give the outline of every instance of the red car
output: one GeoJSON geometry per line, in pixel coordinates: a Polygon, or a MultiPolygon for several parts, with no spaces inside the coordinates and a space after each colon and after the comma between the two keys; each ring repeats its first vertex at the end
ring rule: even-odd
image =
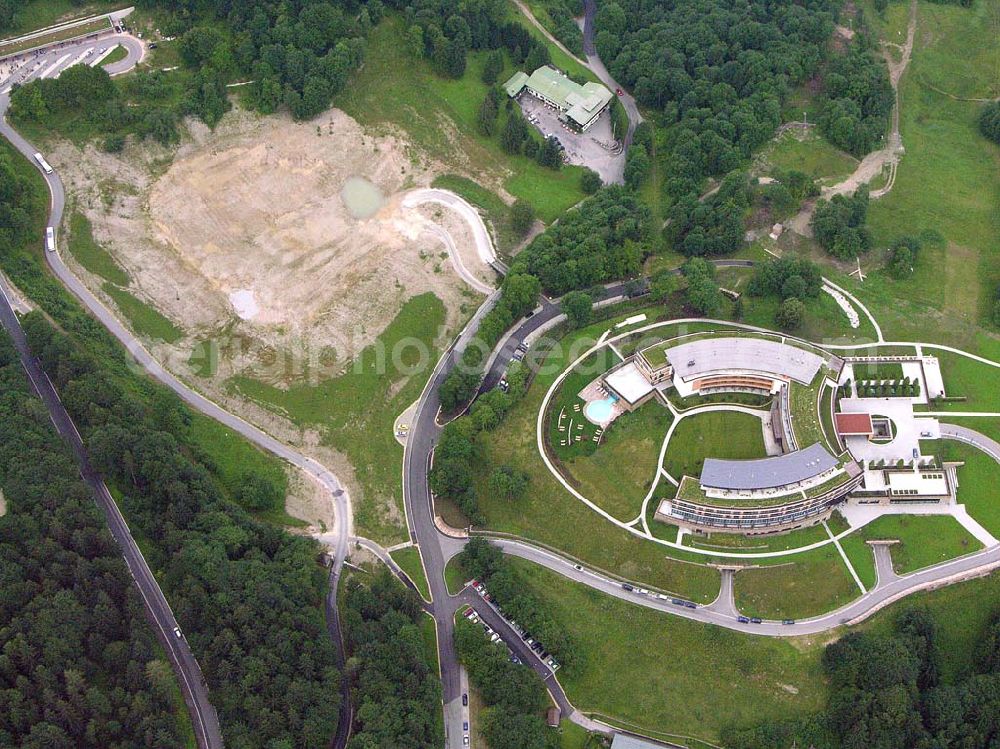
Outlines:
{"type": "Polygon", "coordinates": [[[621,88],[617,88],[616,91],[617,96],[622,97],[624,92],[621,88]]]}

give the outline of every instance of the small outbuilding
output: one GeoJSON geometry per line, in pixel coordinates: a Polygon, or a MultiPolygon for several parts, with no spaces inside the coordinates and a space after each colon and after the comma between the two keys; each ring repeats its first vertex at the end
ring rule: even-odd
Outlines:
{"type": "Polygon", "coordinates": [[[842,412],[835,414],[835,423],[837,432],[841,437],[854,436],[862,436],[870,438],[874,433],[874,426],[872,420],[871,415],[867,413],[846,413],[842,412]]]}

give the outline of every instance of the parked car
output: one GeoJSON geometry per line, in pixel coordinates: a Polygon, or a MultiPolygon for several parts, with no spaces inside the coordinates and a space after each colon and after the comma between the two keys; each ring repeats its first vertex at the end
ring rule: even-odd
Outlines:
{"type": "Polygon", "coordinates": [[[745,616],[741,615],[739,616],[738,617],[738,622],[741,623],[749,623],[750,619],[745,616]]]}
{"type": "Polygon", "coordinates": [[[684,602],[684,606],[689,609],[696,609],[697,607],[698,606],[694,603],[689,601],[685,601],[687,602],[684,602]]]}
{"type": "Polygon", "coordinates": [[[750,619],[751,623],[758,624],[762,623],[762,619],[759,617],[753,617],[750,619]]]}
{"type": "Polygon", "coordinates": [[[578,564],[574,564],[574,569],[578,571],[582,571],[582,566],[578,564]]]}
{"type": "Polygon", "coordinates": [[[467,693],[463,693],[462,698],[462,702],[463,706],[468,706],[468,695],[467,693]]]}
{"type": "Polygon", "coordinates": [[[182,634],[180,628],[176,627],[172,629],[175,636],[175,637],[179,639],[182,638],[182,634]]]}
{"type": "Polygon", "coordinates": [[[784,619],[782,622],[783,625],[791,625],[795,623],[795,619],[784,619]]]}
{"type": "Polygon", "coordinates": [[[630,585],[626,583],[623,583],[622,586],[623,590],[631,592],[632,590],[633,592],[633,586],[630,585]]]}

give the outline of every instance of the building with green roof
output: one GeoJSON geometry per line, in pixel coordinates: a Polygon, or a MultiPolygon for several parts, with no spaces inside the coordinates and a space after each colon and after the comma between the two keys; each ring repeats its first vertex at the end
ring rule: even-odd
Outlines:
{"type": "Polygon", "coordinates": [[[537,69],[529,76],[519,70],[503,86],[510,97],[515,97],[525,90],[533,96],[560,111],[562,121],[580,131],[585,131],[593,124],[612,101],[612,94],[608,89],[599,83],[590,82],[580,85],[549,65],[537,69]]]}

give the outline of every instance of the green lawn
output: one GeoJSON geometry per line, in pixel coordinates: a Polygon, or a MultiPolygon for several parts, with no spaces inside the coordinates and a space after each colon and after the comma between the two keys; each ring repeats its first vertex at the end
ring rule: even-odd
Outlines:
{"type": "Polygon", "coordinates": [[[831,543],[818,549],[796,555],[787,563],[779,563],[738,572],[734,583],[736,604],[744,615],[775,619],[791,618],[798,619],[821,614],[835,609],[858,597],[861,593],[836,549],[831,543]]]}
{"type": "Polygon", "coordinates": [[[887,515],[879,518],[860,529],[853,534],[865,540],[880,540],[897,539],[900,543],[892,545],[891,550],[894,571],[901,575],[981,549],[982,545],[951,516],[887,515]]]}
{"type": "Polygon", "coordinates": [[[558,623],[570,634],[583,656],[579,666],[563,668],[557,676],[576,708],[630,723],[640,729],[717,741],[721,730],[728,725],[749,726],[764,720],[801,716],[820,710],[828,694],[821,671],[819,646],[778,639],[746,635],[656,612],[600,593],[521,560],[511,560],[520,568],[523,578],[558,623]]]}
{"type": "Polygon", "coordinates": [[[877,576],[872,548],[866,542],[864,535],[859,532],[854,532],[839,541],[845,553],[866,589],[869,590],[875,586],[877,581],[877,576]]]}
{"type": "Polygon", "coordinates": [[[458,594],[462,589],[466,581],[466,576],[460,565],[458,555],[450,559],[445,566],[444,575],[447,588],[450,594],[458,594]]]}
{"type": "Polygon", "coordinates": [[[969,514],[988,531],[995,536],[1000,538],[1000,472],[1000,466],[990,457],[974,447],[960,443],[950,441],[945,443],[944,457],[949,460],[965,460],[965,465],[958,469],[958,501],[965,506],[969,514]]]}
{"type": "Polygon", "coordinates": [[[622,521],[630,521],[640,512],[642,503],[657,472],[659,453],[663,439],[673,419],[671,412],[656,402],[650,402],[632,413],[624,414],[614,421],[602,437],[595,452],[562,461],[580,492],[622,521]]]}
{"type": "Polygon", "coordinates": [[[93,239],[91,223],[81,212],[74,211],[70,217],[68,247],[71,254],[85,269],[111,283],[121,287],[127,287],[131,281],[130,277],[115,260],[111,254],[93,239]]]}
{"type": "MultiPolygon", "coordinates": [[[[520,535],[557,548],[595,567],[702,602],[711,601],[718,594],[719,577],[716,571],[702,565],[706,557],[673,550],[635,536],[617,527],[574,498],[555,480],[538,455],[535,434],[537,412],[545,392],[566,365],[566,355],[578,356],[582,349],[570,350],[574,342],[588,336],[594,339],[617,320],[610,320],[575,332],[562,340],[557,350],[549,352],[543,362],[543,372],[536,377],[525,398],[515,405],[497,431],[482,434],[483,460],[477,465],[476,482],[487,529],[520,535]],[[487,479],[494,466],[504,464],[514,465],[529,474],[530,488],[525,497],[515,502],[492,500],[485,488],[487,479]]],[[[657,309],[647,309],[652,318],[657,309]]]]}
{"type": "Polygon", "coordinates": [[[425,600],[430,601],[431,597],[427,580],[421,561],[418,547],[410,547],[391,552],[391,557],[415,584],[417,589],[425,600]]]}
{"type": "Polygon", "coordinates": [[[83,5],[73,0],[31,0],[21,3],[21,7],[17,9],[14,27],[0,34],[5,39],[57,24],[106,12],[119,8],[127,7],[127,3],[101,2],[89,2],[83,5]]]}
{"type": "MultiPolygon", "coordinates": [[[[837,182],[852,173],[859,162],[856,158],[836,148],[813,131],[804,136],[792,131],[788,131],[777,138],[762,151],[760,158],[763,166],[761,172],[766,175],[773,175],[777,172],[800,171],[817,180],[837,182]]],[[[801,110],[797,116],[801,120],[801,110]]]]}
{"type": "Polygon", "coordinates": [[[128,53],[127,49],[123,45],[118,45],[102,60],[101,65],[109,65],[123,60],[127,57],[128,53]]]}
{"type": "Polygon", "coordinates": [[[420,627],[422,637],[428,657],[428,662],[436,673],[440,674],[440,670],[436,632],[436,626],[434,618],[430,614],[426,614],[421,618],[420,627]]]}
{"type": "Polygon", "coordinates": [[[1000,368],[987,365],[961,355],[948,352],[929,349],[924,352],[936,356],[939,360],[946,393],[949,397],[964,396],[966,401],[931,403],[931,409],[936,410],[1000,412],[1000,368]]]}
{"type": "MultiPolygon", "coordinates": [[[[476,174],[478,179],[492,186],[503,186],[508,192],[531,203],[542,221],[550,222],[585,197],[580,187],[581,168],[566,166],[557,171],[539,166],[534,160],[521,156],[512,157],[502,152],[498,136],[488,138],[481,135],[476,126],[478,111],[488,88],[479,79],[487,52],[469,53],[467,70],[461,79],[445,79],[436,75],[426,60],[410,55],[404,38],[405,24],[399,15],[389,15],[371,34],[367,43],[365,65],[354,74],[343,92],[333,102],[364,125],[380,129],[401,128],[414,144],[455,171],[476,174]]],[[[515,68],[508,62],[499,80],[514,73],[515,68]]],[[[502,130],[505,115],[502,111],[498,133],[502,130]]]]}
{"type": "Polygon", "coordinates": [[[668,445],[663,464],[665,469],[678,480],[685,475],[697,478],[700,474],[704,459],[708,457],[723,459],[749,459],[766,457],[761,420],[755,416],[739,412],[718,411],[697,414],[683,418],[675,429],[668,445]]]}
{"type": "MultiPolygon", "coordinates": [[[[284,497],[288,490],[288,476],[285,462],[270,453],[264,452],[222,424],[197,412],[192,412],[186,435],[186,441],[202,460],[211,465],[213,473],[229,496],[235,498],[245,478],[250,475],[260,476],[277,488],[284,497]]],[[[275,510],[259,513],[254,513],[256,517],[276,524],[305,527],[306,523],[287,514],[283,506],[275,510]]]]}
{"type": "MultiPolygon", "coordinates": [[[[906,151],[899,165],[893,191],[871,205],[868,221],[878,248],[900,235],[935,228],[947,241],[945,248],[924,247],[913,277],[899,282],[879,273],[865,282],[865,298],[885,300],[886,333],[897,339],[927,339],[928,331],[940,331],[935,340],[966,348],[977,339],[975,325],[986,318],[988,301],[1000,278],[1000,214],[995,210],[1000,189],[1000,149],[981,136],[975,124],[981,104],[951,97],[989,98],[1000,95],[995,2],[976,3],[970,8],[921,2],[918,11],[918,27],[911,64],[901,83],[901,132],[906,151]],[[934,308],[936,315],[919,314],[922,306],[934,308]]],[[[905,17],[895,19],[887,34],[896,39],[905,23],[905,17]]],[[[894,3],[889,9],[898,14],[894,3]]]]}
{"type": "Polygon", "coordinates": [[[790,383],[789,401],[790,405],[792,426],[799,450],[818,442],[823,445],[834,454],[838,452],[830,447],[825,436],[819,412],[820,404],[819,397],[827,375],[827,371],[823,366],[808,387],[794,381],[790,383]]]}
{"type": "Polygon", "coordinates": [[[418,347],[411,345],[399,348],[403,372],[390,365],[392,357],[388,355],[404,342],[418,341],[430,354],[430,361],[437,361],[438,351],[435,345],[445,318],[444,305],[435,295],[427,293],[409,299],[375,344],[362,351],[340,376],[310,384],[307,373],[284,389],[245,377],[234,377],[227,382],[233,390],[288,417],[301,426],[319,430],[323,440],[348,457],[362,491],[352,496],[355,519],[361,534],[388,545],[406,539],[401,493],[402,449],[393,436],[393,425],[397,415],[418,398],[428,375],[428,370],[406,371],[421,364],[418,347]]]}
{"type": "Polygon", "coordinates": [[[110,282],[105,282],[102,286],[102,290],[111,297],[120,312],[128,321],[134,332],[141,336],[162,340],[168,343],[174,343],[184,338],[184,332],[180,329],[170,320],[150,305],[137,298],[127,291],[110,282]]]}
{"type": "Polygon", "coordinates": [[[432,187],[450,190],[456,193],[480,210],[487,224],[492,227],[496,248],[502,255],[509,256],[512,250],[517,246],[521,239],[511,228],[510,215],[510,207],[494,192],[465,177],[446,173],[435,178],[432,183],[432,187]]]}

